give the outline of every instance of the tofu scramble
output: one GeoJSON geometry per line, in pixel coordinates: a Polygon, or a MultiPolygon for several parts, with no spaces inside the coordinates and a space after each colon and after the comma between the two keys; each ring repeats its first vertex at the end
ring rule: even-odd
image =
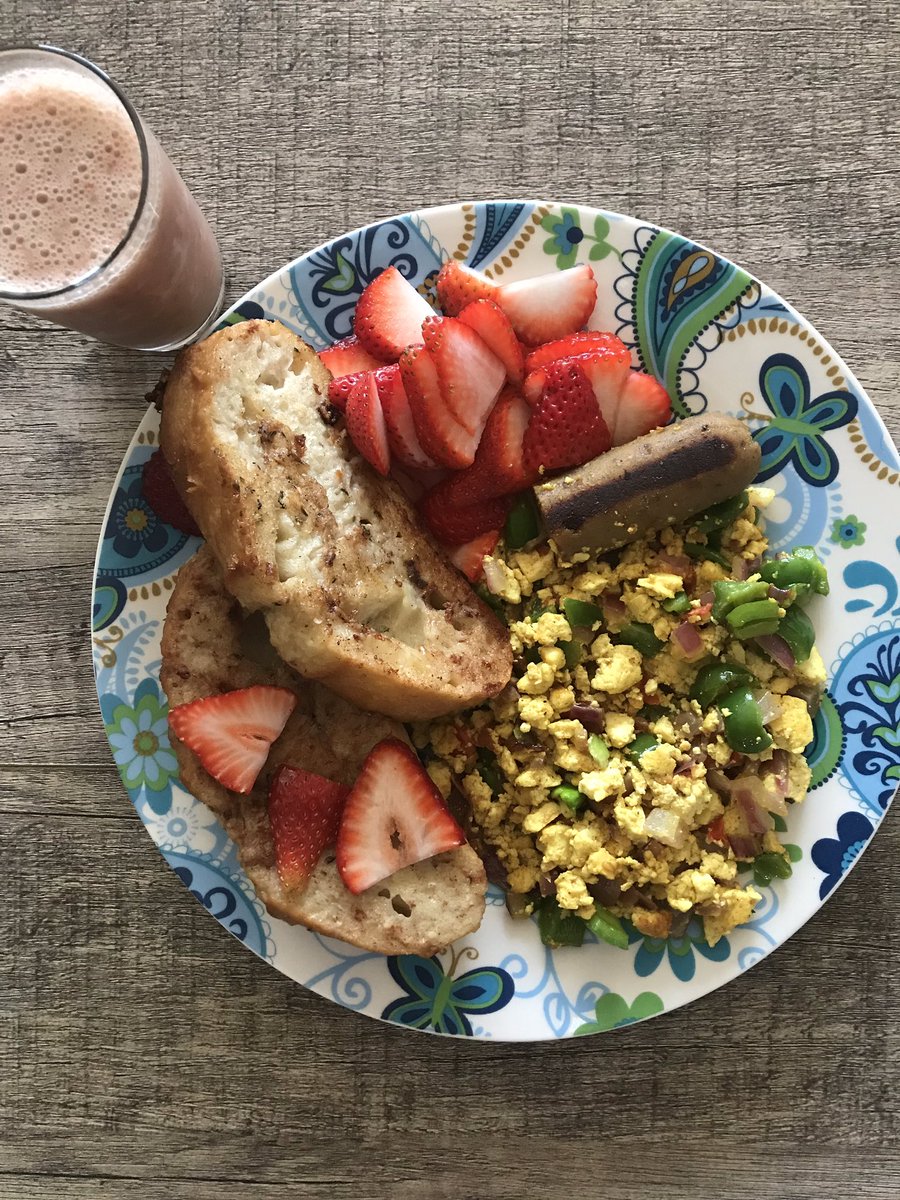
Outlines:
{"type": "Polygon", "coordinates": [[[471,712],[414,726],[413,739],[445,799],[458,787],[469,804],[472,837],[506,891],[512,915],[538,915],[542,939],[549,945],[580,945],[586,930],[618,946],[628,945],[626,918],[641,935],[662,938],[683,933],[692,916],[700,919],[709,945],[752,917],[760,885],[790,874],[790,861],[774,824],[806,796],[811,774],[803,753],[813,738],[812,719],[825,683],[825,670],[804,605],[829,589],[824,568],[809,547],[769,560],[759,513],[774,496],[768,488],[754,487],[688,522],[606,554],[577,553],[565,562],[552,541],[527,549],[503,551],[485,562],[494,607],[507,620],[515,659],[511,683],[497,698],[471,712]]]}

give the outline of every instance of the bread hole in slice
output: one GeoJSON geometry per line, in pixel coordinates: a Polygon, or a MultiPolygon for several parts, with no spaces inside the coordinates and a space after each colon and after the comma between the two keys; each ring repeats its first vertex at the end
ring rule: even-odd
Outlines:
{"type": "Polygon", "coordinates": [[[410,917],[412,913],[411,906],[406,902],[402,896],[398,894],[394,894],[391,898],[391,905],[395,912],[405,917],[410,917]]]}
{"type": "Polygon", "coordinates": [[[331,865],[335,863],[336,859],[336,855],[332,852],[327,852],[324,857],[324,860],[327,865],[331,865]]]}
{"type": "Polygon", "coordinates": [[[388,899],[391,897],[390,889],[385,887],[380,889],[377,894],[380,897],[388,899]]]}

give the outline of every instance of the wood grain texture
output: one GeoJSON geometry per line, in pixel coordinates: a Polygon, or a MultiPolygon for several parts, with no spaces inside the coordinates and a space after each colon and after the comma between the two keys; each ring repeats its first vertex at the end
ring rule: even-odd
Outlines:
{"type": "MultiPolygon", "coordinates": [[[[247,953],[192,901],[145,836],[119,784],[96,716],[87,635],[91,560],[110,485],[161,361],[101,346],[0,309],[0,670],[0,861],[7,884],[0,929],[0,1200],[294,1196],[317,1200],[515,1199],[570,1191],[593,1196],[788,1200],[889,1199],[900,1192],[900,1135],[895,1121],[900,1049],[894,1013],[900,970],[894,948],[900,904],[892,882],[900,844],[895,813],[837,896],[785,948],[725,989],[662,1019],[598,1039],[555,1046],[461,1045],[377,1025],[304,992],[247,953]]],[[[408,208],[469,197],[543,195],[602,205],[663,223],[729,254],[792,301],[843,354],[897,436],[900,425],[894,260],[900,221],[897,157],[900,17],[888,0],[769,0],[725,6],[690,0],[529,3],[423,0],[369,3],[109,0],[8,0],[0,9],[0,42],[42,39],[84,51],[125,84],[213,220],[224,250],[232,299],[289,258],[339,231],[408,208]]]]}

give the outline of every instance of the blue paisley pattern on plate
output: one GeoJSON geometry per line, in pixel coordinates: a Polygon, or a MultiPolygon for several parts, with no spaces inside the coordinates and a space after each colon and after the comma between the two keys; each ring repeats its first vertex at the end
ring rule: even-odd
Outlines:
{"type": "Polygon", "coordinates": [[[694,919],[680,938],[648,939],[633,931],[627,952],[588,939],[581,950],[542,947],[533,923],[509,921],[501,893],[492,887],[482,927],[461,946],[431,958],[385,958],[269,918],[238,862],[234,846],[214,816],[181,787],[168,736],[165,699],[159,687],[160,637],[173,576],[200,543],[166,526],[142,497],[141,473],[156,444],[158,413],[148,411],[115,484],[97,555],[92,616],[94,667],[102,715],[117,768],[146,829],[188,890],[236,937],[288,975],[344,1007],[424,1032],[512,1040],[584,1036],[632,1024],[697,998],[754,965],[802,924],[835,888],[870,841],[900,779],[900,541],[884,515],[895,513],[898,456],[873,407],[840,360],[791,307],[734,264],[671,232],[600,210],[518,200],[453,206],[397,217],[335,239],[274,274],[221,318],[220,327],[260,316],[278,317],[319,347],[349,333],[357,295],[376,273],[393,264],[428,297],[441,262],[452,255],[509,280],[589,261],[597,272],[604,328],[618,328],[639,362],[665,382],[681,415],[718,407],[749,420],[763,454],[763,476],[776,493],[767,515],[772,549],[811,543],[828,561],[833,594],[812,612],[829,672],[829,689],[814,722],[811,795],[788,819],[793,878],[764,887],[752,920],[710,949],[694,919]]]}

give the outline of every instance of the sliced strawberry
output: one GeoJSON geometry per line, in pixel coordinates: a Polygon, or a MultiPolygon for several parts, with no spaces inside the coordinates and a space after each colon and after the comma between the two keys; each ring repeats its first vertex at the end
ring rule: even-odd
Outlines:
{"type": "Polygon", "coordinates": [[[141,492],[143,497],[160,520],[178,530],[192,536],[201,536],[201,532],[177,490],[168,465],[161,450],[157,449],[144,464],[141,481],[141,492]]]}
{"type": "Polygon", "coordinates": [[[392,456],[403,465],[412,468],[425,470],[434,468],[436,464],[424,451],[416,433],[408,398],[402,380],[399,365],[395,364],[374,372],[392,456]]]}
{"type": "Polygon", "coordinates": [[[483,299],[469,304],[460,312],[459,319],[472,328],[504,366],[508,381],[513,384],[521,384],[525,373],[523,350],[505,313],[493,300],[483,299]]]}
{"type": "Polygon", "coordinates": [[[500,537],[500,530],[496,529],[487,532],[467,543],[453,548],[448,555],[450,559],[459,570],[473,583],[477,582],[483,575],[483,561],[485,556],[492,553],[500,537]]]}
{"type": "Polygon", "coordinates": [[[276,867],[283,886],[289,890],[295,890],[305,885],[325,849],[336,841],[343,806],[350,789],[321,776],[284,764],[279,767],[270,784],[268,799],[268,814],[273,840],[276,867]]]}
{"type": "Polygon", "coordinates": [[[450,414],[443,396],[435,362],[428,349],[422,346],[408,348],[401,357],[399,363],[402,381],[408,398],[416,432],[423,450],[434,462],[444,466],[462,468],[471,464],[474,459],[479,437],[465,430],[450,414]]]}
{"type": "Polygon", "coordinates": [[[513,388],[507,386],[502,392],[488,418],[473,464],[463,471],[456,473],[448,482],[448,493],[451,503],[458,505],[469,505],[495,497],[508,495],[536,483],[538,476],[526,468],[523,456],[523,440],[531,415],[531,408],[513,388]]]}
{"type": "Polygon", "coordinates": [[[319,357],[335,379],[352,374],[374,369],[380,366],[381,362],[370,354],[354,336],[350,336],[319,352],[319,357]]]}
{"type": "Polygon", "coordinates": [[[373,372],[366,372],[353,387],[347,401],[345,416],[347,430],[357,449],[368,462],[382,475],[386,476],[390,468],[390,451],[385,420],[380,401],[377,382],[373,372]]]}
{"type": "Polygon", "coordinates": [[[574,333],[564,338],[549,342],[529,352],[525,361],[525,370],[530,372],[553,361],[592,352],[596,353],[601,352],[615,356],[627,366],[631,365],[630,351],[614,333],[600,331],[588,330],[574,333]]]}
{"type": "Polygon", "coordinates": [[[353,894],[358,894],[403,868],[463,844],[466,836],[446,807],[439,792],[413,751],[399,739],[389,738],[378,743],[368,755],[346,801],[337,838],[336,854],[337,866],[343,882],[353,894]]]}
{"type": "Polygon", "coordinates": [[[280,735],[297,702],[294,694],[285,688],[260,685],[198,699],[169,710],[168,719],[172,732],[194,752],[207,772],[228,789],[243,794],[250,792],[268,756],[270,746],[280,735]]]}
{"type": "MultiPolygon", "coordinates": [[[[618,416],[619,406],[624,386],[631,372],[628,358],[614,350],[601,350],[586,352],[570,358],[555,360],[562,364],[576,363],[582,368],[592,387],[598,406],[613,438],[618,416]]],[[[534,404],[545,388],[551,363],[537,368],[527,375],[523,387],[524,394],[529,403],[534,404]]]]}
{"type": "Polygon", "coordinates": [[[543,372],[545,381],[539,396],[534,399],[532,416],[523,440],[523,457],[526,470],[536,471],[540,468],[551,470],[579,466],[609,449],[611,444],[610,432],[597,404],[591,384],[579,359],[570,359],[552,363],[529,376],[527,381],[543,372]]]}
{"type": "Polygon", "coordinates": [[[434,315],[434,310],[394,266],[386,269],[367,285],[357,303],[354,321],[355,333],[365,349],[381,361],[395,362],[407,346],[422,344],[421,328],[423,320],[434,315]]]}
{"type": "Polygon", "coordinates": [[[584,264],[566,270],[502,285],[497,291],[495,298],[508,317],[519,339],[528,346],[538,346],[550,340],[564,337],[581,329],[592,313],[596,302],[597,290],[596,280],[590,266],[584,264]]]}
{"type": "Polygon", "coordinates": [[[615,426],[612,431],[613,445],[621,445],[653,429],[668,423],[672,413],[670,398],[664,388],[653,376],[632,370],[628,376],[620,396],[615,426]]]}
{"type": "Polygon", "coordinates": [[[481,273],[466,266],[457,260],[449,260],[443,264],[436,281],[437,296],[442,312],[448,316],[457,316],[469,303],[482,299],[492,299],[498,289],[498,285],[481,273]]]}
{"type": "Polygon", "coordinates": [[[330,381],[328,389],[328,401],[341,411],[345,411],[348,398],[354,386],[366,372],[357,372],[330,381]]]}
{"type": "Polygon", "coordinates": [[[426,526],[437,540],[447,545],[460,545],[504,524],[512,502],[510,498],[495,498],[482,502],[464,505],[453,502],[451,497],[455,480],[452,476],[423,496],[418,508],[426,526]]]}
{"type": "Polygon", "coordinates": [[[505,368],[475,331],[458,319],[433,316],[424,322],[422,328],[424,341],[434,360],[443,397],[450,414],[466,431],[479,437],[505,379],[505,368]]]}

